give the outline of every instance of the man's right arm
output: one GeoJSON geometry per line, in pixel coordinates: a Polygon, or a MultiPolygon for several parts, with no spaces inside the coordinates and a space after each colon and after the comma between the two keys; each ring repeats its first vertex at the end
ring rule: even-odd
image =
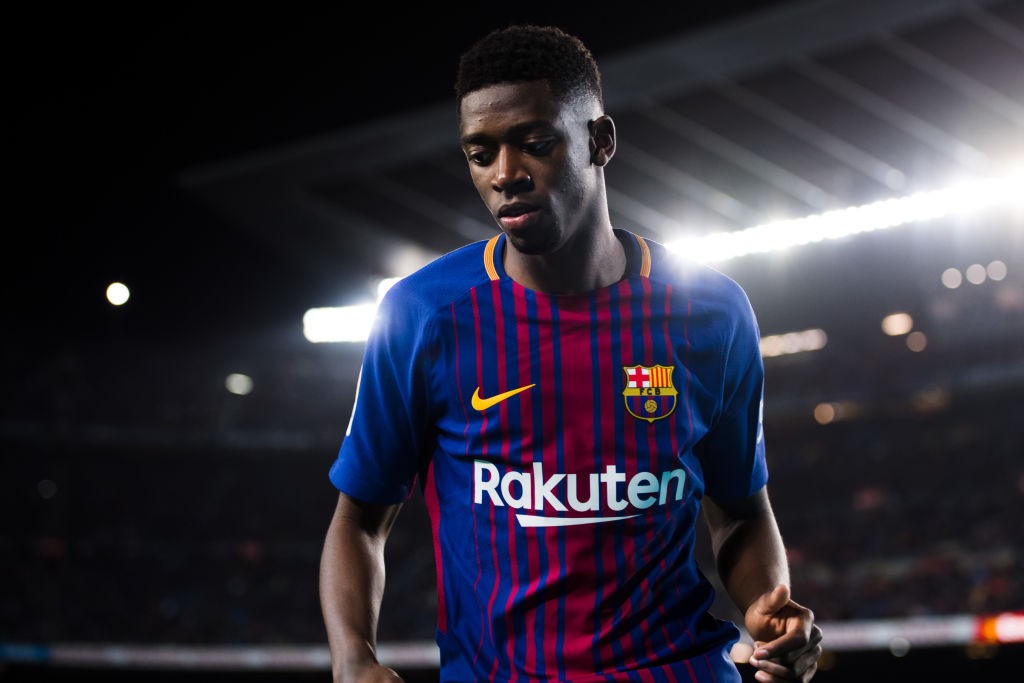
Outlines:
{"type": "Polygon", "coordinates": [[[401,508],[401,504],[381,505],[366,503],[340,493],[336,509],[328,529],[321,557],[319,584],[321,608],[327,632],[334,681],[369,683],[401,681],[397,673],[379,663],[376,654],[376,630],[385,581],[384,547],[389,532],[401,508]]]}

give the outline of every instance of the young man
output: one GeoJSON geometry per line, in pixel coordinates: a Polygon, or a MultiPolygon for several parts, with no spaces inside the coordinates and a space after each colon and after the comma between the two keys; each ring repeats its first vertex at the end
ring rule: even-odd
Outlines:
{"type": "Polygon", "coordinates": [[[670,257],[661,245],[610,224],[603,172],[617,145],[613,120],[604,113],[599,71],[585,45],[555,27],[515,26],[491,33],[462,55],[456,86],[461,143],[475,187],[501,230],[495,237],[454,251],[397,283],[385,298],[366,348],[353,416],[329,478],[341,493],[323,550],[320,590],[336,681],[396,681],[399,676],[375,657],[375,632],[384,583],[384,546],[390,527],[418,479],[433,523],[439,602],[437,633],[443,681],[740,681],[729,653],[740,630],[708,613],[714,591],[696,565],[693,550],[701,508],[711,531],[719,574],[758,645],[751,660],[760,681],[809,680],[817,668],[821,635],[810,611],[791,600],[785,551],[768,499],[761,411],[763,374],[755,316],[741,287],[715,270],[670,257]]]}

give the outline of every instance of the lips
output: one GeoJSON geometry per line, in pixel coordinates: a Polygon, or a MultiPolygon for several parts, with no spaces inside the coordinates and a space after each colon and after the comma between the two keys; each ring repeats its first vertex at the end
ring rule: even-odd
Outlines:
{"type": "Polygon", "coordinates": [[[503,206],[498,210],[497,215],[499,219],[507,217],[516,217],[537,210],[537,207],[523,202],[515,202],[517,203],[508,204],[503,206]]]}
{"type": "Polygon", "coordinates": [[[539,207],[524,203],[518,202],[503,206],[498,210],[497,215],[499,221],[504,228],[511,230],[524,227],[536,219],[540,212],[539,207]]]}

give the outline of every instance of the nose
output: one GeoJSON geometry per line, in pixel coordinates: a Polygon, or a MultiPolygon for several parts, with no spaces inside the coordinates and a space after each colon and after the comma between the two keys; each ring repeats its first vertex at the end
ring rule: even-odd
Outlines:
{"type": "Polygon", "coordinates": [[[492,182],[492,188],[498,193],[515,194],[532,188],[532,178],[522,163],[521,155],[517,151],[506,146],[502,146],[499,150],[494,165],[494,176],[492,182]]]}

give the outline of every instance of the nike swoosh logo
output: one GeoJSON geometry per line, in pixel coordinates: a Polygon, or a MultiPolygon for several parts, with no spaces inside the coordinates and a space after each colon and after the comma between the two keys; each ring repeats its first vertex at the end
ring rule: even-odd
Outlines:
{"type": "Polygon", "coordinates": [[[480,387],[476,388],[471,400],[472,407],[478,411],[483,411],[517,394],[525,391],[535,386],[535,383],[514,389],[486,398],[480,397],[480,387]]]}

